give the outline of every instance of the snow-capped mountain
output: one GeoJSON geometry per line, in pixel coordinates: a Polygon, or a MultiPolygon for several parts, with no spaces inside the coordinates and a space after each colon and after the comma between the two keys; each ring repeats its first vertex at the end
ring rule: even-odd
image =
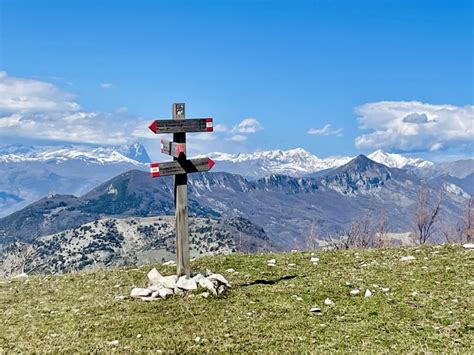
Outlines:
{"type": "Polygon", "coordinates": [[[258,178],[273,174],[295,176],[302,176],[343,165],[352,159],[351,157],[331,157],[322,159],[301,148],[286,150],[261,151],[252,153],[246,153],[232,154],[216,152],[210,154],[211,158],[219,163],[215,166],[217,171],[224,171],[239,174],[253,178],[258,178]]]}
{"type": "Polygon", "coordinates": [[[368,155],[368,157],[372,160],[392,168],[405,168],[409,167],[420,168],[428,168],[434,165],[432,162],[418,158],[414,158],[406,157],[400,154],[387,153],[380,149],[368,155]]]}
{"type": "Polygon", "coordinates": [[[139,142],[131,145],[119,146],[99,146],[81,145],[43,146],[9,145],[0,148],[0,216],[10,213],[46,195],[57,193],[81,195],[98,184],[130,169],[148,169],[149,157],[144,147],[139,142]]]}
{"type": "MultiPolygon", "coordinates": [[[[301,148],[297,148],[285,151],[281,150],[265,151],[250,153],[231,154],[216,152],[210,154],[211,158],[217,162],[216,167],[216,171],[224,171],[239,174],[253,178],[258,178],[272,174],[277,174],[293,176],[303,176],[313,174],[325,170],[339,167],[347,163],[355,157],[337,157],[320,158],[301,148]]],[[[372,160],[392,168],[430,168],[434,163],[418,158],[411,158],[398,154],[386,153],[380,149],[367,156],[372,160]]]]}
{"type": "Polygon", "coordinates": [[[11,145],[0,148],[0,162],[18,163],[23,162],[47,162],[62,163],[72,160],[78,160],[90,163],[102,164],[121,163],[126,163],[138,165],[149,163],[150,159],[144,147],[139,143],[122,146],[98,146],[76,145],[54,146],[35,146],[11,145]]]}

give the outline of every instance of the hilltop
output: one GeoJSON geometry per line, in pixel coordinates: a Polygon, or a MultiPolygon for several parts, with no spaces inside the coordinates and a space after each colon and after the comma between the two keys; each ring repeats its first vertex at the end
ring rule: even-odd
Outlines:
{"type": "Polygon", "coordinates": [[[170,266],[151,265],[130,269],[113,269],[98,272],[69,274],[60,276],[36,276],[25,279],[0,279],[0,321],[2,328],[0,339],[0,352],[23,352],[27,351],[52,352],[158,352],[276,352],[281,350],[299,352],[412,352],[467,352],[474,347],[472,316],[473,310],[472,293],[474,285],[474,255],[472,251],[453,245],[406,248],[315,252],[320,261],[315,265],[310,261],[311,253],[274,253],[250,255],[238,254],[200,258],[192,263],[192,270],[203,272],[207,269],[221,273],[232,283],[232,290],[223,298],[186,295],[152,302],[118,298],[129,294],[133,286],[146,286],[146,272],[155,266],[165,275],[175,272],[170,266]],[[309,313],[310,307],[321,307],[321,313],[309,313]],[[350,296],[350,290],[360,289],[360,295],[350,296]],[[268,259],[276,259],[275,266],[267,266],[268,259]],[[372,291],[372,297],[364,298],[366,289],[372,291]],[[414,256],[412,261],[402,261],[403,256],[414,256]],[[333,301],[332,305],[325,305],[326,297],[333,301]],[[266,284],[257,280],[275,281],[266,284]]]}

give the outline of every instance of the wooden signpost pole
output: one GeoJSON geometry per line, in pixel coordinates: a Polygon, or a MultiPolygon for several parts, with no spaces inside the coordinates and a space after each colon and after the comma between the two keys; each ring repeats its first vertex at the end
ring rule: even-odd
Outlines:
{"type": "Polygon", "coordinates": [[[174,175],[174,193],[176,228],[176,239],[177,271],[178,276],[190,276],[190,262],[188,226],[187,174],[191,173],[208,171],[213,167],[214,163],[210,158],[205,158],[187,159],[186,150],[186,132],[213,132],[213,118],[185,119],[185,103],[174,103],[172,107],[172,120],[156,120],[151,123],[149,127],[155,134],[168,133],[173,133],[173,142],[170,142],[165,139],[161,140],[161,152],[173,157],[173,161],[161,163],[151,163],[150,170],[152,177],[169,176],[174,175]]]}
{"type": "MultiPolygon", "coordinates": [[[[189,249],[188,226],[188,209],[187,186],[187,174],[178,174],[174,176],[174,198],[175,202],[176,236],[177,271],[178,276],[185,275],[189,277],[190,275],[190,260],[189,249]]],[[[184,103],[173,103],[172,116],[173,120],[181,120],[185,119],[185,107],[184,103]]],[[[173,142],[178,143],[186,143],[186,132],[181,132],[179,133],[173,133],[173,142]]],[[[173,158],[175,161],[183,158],[179,157],[177,158],[173,158]]]]}

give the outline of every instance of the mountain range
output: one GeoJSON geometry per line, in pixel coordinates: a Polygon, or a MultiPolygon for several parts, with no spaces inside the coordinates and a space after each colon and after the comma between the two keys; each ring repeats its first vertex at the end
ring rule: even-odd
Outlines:
{"type": "MultiPolygon", "coordinates": [[[[8,145],[0,148],[0,217],[5,216],[24,207],[45,196],[56,194],[63,194],[81,196],[103,182],[131,169],[148,170],[149,157],[144,147],[139,143],[125,146],[101,146],[79,145],[42,146],[8,145]]],[[[320,158],[301,148],[286,150],[279,150],[240,154],[212,153],[208,155],[216,161],[213,171],[231,173],[241,175],[250,180],[256,180],[273,175],[285,175],[293,177],[318,177],[351,161],[355,157],[338,157],[320,158]]],[[[386,153],[379,150],[368,155],[369,159],[391,168],[404,169],[426,180],[432,180],[433,185],[440,188],[447,184],[451,186],[451,190],[461,194],[465,193],[473,194],[474,178],[474,159],[468,159],[447,163],[437,164],[418,158],[411,158],[398,154],[386,153]]]]}
{"type": "MultiPolygon", "coordinates": [[[[301,148],[298,148],[285,151],[281,150],[265,151],[261,151],[253,153],[248,153],[232,154],[215,152],[208,155],[218,163],[215,170],[241,174],[249,178],[259,178],[273,174],[295,176],[305,176],[341,166],[355,158],[353,157],[338,156],[325,158],[320,158],[301,148]]],[[[435,166],[435,164],[429,161],[418,158],[414,158],[406,157],[400,154],[387,153],[381,150],[378,150],[368,155],[368,158],[392,168],[423,169],[435,166]]]]}
{"type": "MultiPolygon", "coordinates": [[[[392,232],[409,232],[414,211],[417,192],[423,188],[440,189],[406,169],[391,168],[361,155],[341,166],[330,170],[319,177],[294,177],[272,174],[256,180],[249,180],[239,175],[223,172],[192,174],[188,182],[190,215],[217,219],[243,218],[266,232],[273,249],[287,249],[304,247],[314,230],[320,243],[326,235],[341,235],[353,221],[369,215],[373,224],[382,219],[386,220],[386,229],[392,232]]],[[[16,239],[31,242],[39,238],[83,225],[105,217],[123,218],[173,215],[173,194],[172,179],[168,177],[152,179],[146,171],[132,170],[121,174],[100,185],[81,197],[69,195],[53,195],[43,198],[21,210],[0,219],[0,242],[5,243],[16,239]]],[[[443,196],[441,219],[455,225],[462,217],[469,194],[461,189],[453,189],[450,185],[442,184],[443,196]]]]}
{"type": "Polygon", "coordinates": [[[42,146],[9,145],[0,148],[0,216],[4,216],[21,208],[44,196],[55,193],[81,195],[103,182],[125,171],[132,169],[147,169],[147,163],[151,162],[145,149],[139,142],[135,144],[117,147],[109,146],[104,147],[81,145],[42,146]]]}

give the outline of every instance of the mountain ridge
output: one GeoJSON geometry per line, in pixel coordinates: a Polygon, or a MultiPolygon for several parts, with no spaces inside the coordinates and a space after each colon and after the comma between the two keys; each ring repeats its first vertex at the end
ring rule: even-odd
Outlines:
{"type": "MultiPolygon", "coordinates": [[[[375,162],[362,155],[343,166],[332,170],[319,177],[293,177],[281,175],[270,175],[257,180],[250,180],[238,175],[222,172],[212,172],[190,175],[188,189],[190,215],[220,218],[243,217],[265,229],[274,245],[279,248],[286,249],[303,246],[312,225],[317,225],[320,233],[341,233],[353,220],[372,211],[374,216],[384,212],[392,232],[406,232],[411,220],[417,193],[421,188],[429,187],[424,181],[402,169],[390,168],[375,162]]],[[[151,179],[148,172],[132,170],[121,174],[96,187],[81,197],[57,195],[45,198],[0,220],[0,239],[27,238],[31,240],[43,235],[59,232],[66,227],[72,228],[105,216],[126,217],[146,217],[160,215],[170,215],[174,213],[172,179],[168,177],[157,179],[151,179]]],[[[443,218],[458,219],[467,198],[452,189],[446,194],[443,211],[443,218]]]]}

